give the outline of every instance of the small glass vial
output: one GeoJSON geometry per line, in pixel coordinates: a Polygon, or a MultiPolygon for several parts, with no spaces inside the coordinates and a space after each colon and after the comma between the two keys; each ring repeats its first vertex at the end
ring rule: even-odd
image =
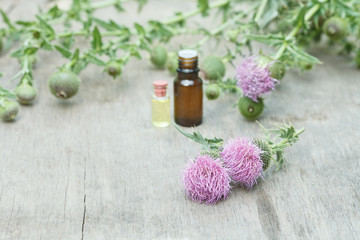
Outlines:
{"type": "Polygon", "coordinates": [[[171,121],[170,110],[170,98],[167,94],[166,89],[167,91],[167,85],[168,85],[166,81],[159,80],[153,82],[154,90],[154,94],[152,98],[152,122],[153,126],[158,127],[165,127],[169,126],[171,121]]]}
{"type": "Polygon", "coordinates": [[[203,97],[202,80],[198,77],[199,68],[197,67],[198,61],[197,51],[193,50],[186,49],[178,51],[178,62],[179,66],[177,70],[178,76],[174,82],[174,114],[175,122],[180,125],[188,127],[200,125],[202,123],[203,111],[203,97]]]}

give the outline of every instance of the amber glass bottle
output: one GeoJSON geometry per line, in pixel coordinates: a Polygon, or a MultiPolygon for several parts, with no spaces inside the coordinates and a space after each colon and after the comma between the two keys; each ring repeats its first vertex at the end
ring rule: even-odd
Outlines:
{"type": "Polygon", "coordinates": [[[189,50],[188,49],[179,51],[178,56],[179,67],[177,68],[178,76],[174,82],[174,114],[175,122],[180,125],[188,127],[200,125],[202,123],[203,109],[203,99],[202,80],[198,76],[199,70],[197,66],[198,62],[197,52],[194,50],[189,50]]]}

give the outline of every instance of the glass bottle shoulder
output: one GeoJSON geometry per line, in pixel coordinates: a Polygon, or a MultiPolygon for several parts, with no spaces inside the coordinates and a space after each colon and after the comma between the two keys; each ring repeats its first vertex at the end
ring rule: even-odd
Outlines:
{"type": "Polygon", "coordinates": [[[198,85],[202,84],[202,79],[200,77],[192,78],[188,77],[190,78],[183,77],[181,78],[177,77],[174,79],[174,83],[177,85],[186,86],[191,86],[198,85]]]}
{"type": "Polygon", "coordinates": [[[152,98],[153,100],[160,101],[167,101],[171,98],[170,97],[169,95],[164,95],[166,96],[159,97],[154,94],[153,93],[152,98]]]}

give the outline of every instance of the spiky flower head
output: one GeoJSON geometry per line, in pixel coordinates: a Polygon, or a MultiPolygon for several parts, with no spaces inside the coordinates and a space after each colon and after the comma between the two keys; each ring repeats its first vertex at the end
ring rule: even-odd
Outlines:
{"type": "Polygon", "coordinates": [[[260,64],[262,61],[258,62],[261,60],[261,56],[254,56],[247,58],[237,67],[236,72],[237,86],[242,89],[243,95],[251,99],[256,102],[258,102],[258,99],[261,95],[270,93],[270,92],[275,89],[275,86],[280,82],[271,76],[271,73],[269,69],[272,63],[260,64]]]}
{"type": "Polygon", "coordinates": [[[196,202],[208,204],[214,204],[223,198],[226,198],[229,193],[231,188],[230,184],[231,180],[228,173],[228,169],[225,168],[219,159],[214,159],[206,154],[204,155],[199,155],[195,160],[190,162],[186,167],[183,172],[183,181],[185,188],[187,197],[196,202]]]}
{"type": "Polygon", "coordinates": [[[229,140],[227,144],[225,144],[221,154],[225,166],[229,169],[231,178],[235,183],[239,183],[246,187],[250,189],[253,185],[257,183],[257,179],[262,175],[263,169],[263,163],[260,158],[260,154],[262,153],[261,149],[255,145],[252,139],[245,138],[241,138],[237,137],[229,140]]]}

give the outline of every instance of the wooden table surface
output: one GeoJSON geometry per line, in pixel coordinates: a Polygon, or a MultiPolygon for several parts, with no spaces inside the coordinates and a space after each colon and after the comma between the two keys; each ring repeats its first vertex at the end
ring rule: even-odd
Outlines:
{"type": "MultiPolygon", "coordinates": [[[[172,81],[173,77],[164,71],[154,69],[147,59],[131,61],[124,70],[122,78],[114,81],[98,67],[91,66],[81,73],[82,83],[80,92],[72,99],[62,102],[51,95],[47,86],[47,79],[64,61],[58,53],[43,52],[34,74],[36,86],[39,92],[36,104],[22,108],[17,121],[13,123],[0,123],[0,239],[360,239],[360,122],[360,72],[346,58],[327,53],[324,46],[314,53],[325,63],[304,74],[290,70],[276,92],[266,98],[266,107],[259,121],[268,127],[288,118],[297,128],[305,127],[306,131],[298,143],[286,151],[286,168],[276,173],[273,168],[266,172],[263,179],[251,190],[235,188],[229,198],[213,206],[201,205],[186,199],[181,179],[181,172],[188,160],[200,151],[199,147],[178,133],[174,127],[158,129],[151,126],[151,107],[152,81],[159,79],[172,81]]],[[[215,102],[204,100],[204,122],[198,129],[208,137],[218,136],[227,139],[236,136],[254,137],[260,135],[258,124],[244,120],[233,105],[237,100],[235,96],[223,96],[215,102]]],[[[151,18],[164,18],[172,15],[174,11],[182,11],[196,7],[195,1],[158,1],[149,2],[140,16],[136,16],[136,4],[127,2],[128,13],[118,14],[110,8],[97,12],[100,17],[111,18],[131,24],[133,20],[141,22],[151,18]]],[[[7,11],[12,19],[32,19],[37,10],[37,5],[48,7],[46,0],[27,1],[23,0],[14,1],[0,0],[0,6],[7,11]]],[[[9,83],[3,80],[19,71],[17,61],[2,54],[0,61],[0,71],[7,75],[0,81],[4,87],[13,87],[17,82],[9,83]]],[[[172,42],[173,46],[194,41],[193,37],[177,38],[172,42]]],[[[227,76],[233,76],[236,71],[228,64],[227,76]]],[[[226,50],[221,46],[216,51],[221,54],[226,50]]],[[[200,19],[194,18],[194,22],[202,23],[200,19]]],[[[172,95],[172,85],[169,90],[172,95]]]]}

